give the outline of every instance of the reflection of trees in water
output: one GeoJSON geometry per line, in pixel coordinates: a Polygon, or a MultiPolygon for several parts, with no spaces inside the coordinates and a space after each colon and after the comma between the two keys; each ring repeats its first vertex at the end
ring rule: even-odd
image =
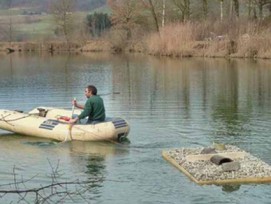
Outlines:
{"type": "Polygon", "coordinates": [[[239,184],[234,184],[230,185],[231,184],[227,185],[223,185],[222,187],[222,191],[229,193],[236,191],[238,191],[239,190],[241,185],[239,184]]]}
{"type": "MultiPolygon", "coordinates": [[[[44,172],[38,172],[39,176],[44,174],[48,175],[48,182],[39,184],[40,183],[35,182],[35,178],[29,180],[25,179],[20,180],[20,172],[13,175],[17,176],[17,180],[13,184],[13,179],[11,178],[10,188],[6,188],[4,184],[0,190],[7,190],[7,194],[18,194],[20,189],[26,195],[25,199],[28,201],[32,198],[35,193],[41,193],[42,198],[46,198],[56,191],[59,190],[63,190],[61,195],[65,196],[69,195],[74,198],[82,195],[82,198],[91,199],[100,195],[100,188],[102,187],[106,177],[106,159],[108,155],[123,154],[128,152],[128,148],[119,147],[114,144],[102,142],[73,141],[68,143],[64,143],[54,142],[49,140],[32,137],[22,136],[15,134],[6,134],[1,136],[1,148],[5,150],[7,154],[3,158],[13,161],[12,154],[16,162],[16,160],[22,151],[26,155],[40,155],[42,159],[45,151],[49,154],[45,156],[54,160],[59,157],[57,165],[54,161],[49,163],[53,173],[47,170],[44,172]],[[71,165],[69,164],[66,170],[66,161],[71,161],[71,165]],[[19,149],[17,152],[13,147],[18,147],[19,149]],[[15,188],[14,192],[8,190],[15,188]],[[68,160],[64,159],[68,154],[68,160]],[[71,193],[77,194],[73,196],[71,193]],[[49,182],[48,186],[45,185],[49,182]]],[[[29,173],[22,171],[24,178],[29,178],[29,173]]],[[[59,198],[52,198],[53,201],[62,199],[59,194],[59,198]]],[[[6,191],[1,191],[0,194],[5,194],[6,191]]],[[[42,163],[42,167],[46,168],[42,163]]],[[[31,174],[32,168],[30,171],[30,176],[31,174]]]]}
{"type": "Polygon", "coordinates": [[[159,114],[164,114],[163,111],[167,114],[171,114],[171,112],[167,112],[168,106],[180,106],[184,104],[184,108],[189,115],[190,92],[189,71],[189,62],[180,67],[180,62],[177,60],[175,61],[171,59],[151,57],[147,58],[144,56],[125,56],[123,60],[125,60],[125,64],[121,61],[114,61],[113,65],[113,80],[115,87],[119,86],[118,90],[121,90],[122,96],[128,103],[131,109],[135,109],[139,108],[142,111],[147,109],[150,110],[150,114],[158,114],[154,111],[159,109],[159,114]]]}
{"type": "Polygon", "coordinates": [[[239,76],[238,64],[234,61],[229,61],[224,64],[222,68],[220,68],[220,72],[218,76],[218,89],[215,94],[215,99],[213,107],[213,111],[212,115],[213,119],[216,123],[217,135],[237,136],[247,134],[247,132],[244,128],[243,125],[249,122],[249,118],[248,116],[251,112],[251,107],[249,106],[245,107],[245,112],[241,113],[240,100],[240,92],[239,94],[240,89],[239,85],[241,76],[239,76]]]}
{"type": "Polygon", "coordinates": [[[262,108],[269,108],[271,104],[271,82],[270,84],[271,75],[270,64],[269,67],[260,67],[256,70],[255,71],[254,77],[256,78],[252,79],[255,81],[255,85],[257,88],[255,91],[257,95],[258,104],[257,105],[262,108]]]}
{"type": "Polygon", "coordinates": [[[103,156],[97,155],[91,155],[86,158],[86,170],[85,172],[89,180],[91,180],[95,178],[100,178],[99,183],[90,183],[90,187],[93,189],[95,189],[94,192],[98,190],[97,188],[102,187],[102,183],[103,183],[105,179],[104,175],[105,175],[106,166],[105,163],[105,159],[103,156]]]}
{"type": "Polygon", "coordinates": [[[105,168],[105,163],[104,165],[105,160],[104,156],[98,155],[91,155],[86,158],[86,163],[87,161],[86,167],[87,169],[85,173],[89,175],[90,176],[99,176],[103,175],[105,168]]]}
{"type": "Polygon", "coordinates": [[[92,183],[88,183],[91,190],[90,195],[88,195],[92,197],[99,196],[99,191],[103,184],[106,178],[106,162],[108,156],[123,154],[129,153],[129,148],[125,148],[119,145],[106,142],[95,142],[77,141],[73,141],[69,143],[72,161],[75,168],[77,168],[76,172],[82,172],[88,180],[98,180],[98,182],[92,183]]]}
{"type": "Polygon", "coordinates": [[[0,54],[0,61],[1,73],[1,77],[12,77],[13,75],[14,64],[13,59],[13,54],[11,54],[2,56],[0,54]]]}
{"type": "MultiPolygon", "coordinates": [[[[74,141],[69,144],[71,149],[71,153],[76,154],[76,157],[71,157],[73,158],[74,166],[76,166],[77,167],[79,172],[84,172],[89,179],[98,178],[96,177],[102,178],[104,177],[106,168],[105,161],[106,154],[111,154],[113,150],[109,147],[107,152],[105,148],[102,144],[103,143],[87,142],[78,141],[74,141]]],[[[103,182],[104,178],[99,181],[103,182]]]]}

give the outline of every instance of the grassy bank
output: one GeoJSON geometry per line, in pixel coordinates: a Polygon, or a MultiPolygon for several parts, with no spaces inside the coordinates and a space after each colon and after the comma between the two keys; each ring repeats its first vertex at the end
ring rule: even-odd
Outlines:
{"type": "MultiPolygon", "coordinates": [[[[34,15],[24,15],[20,13],[14,12],[18,10],[12,10],[12,15],[10,16],[8,15],[8,11],[4,12],[6,10],[0,10],[0,40],[7,40],[11,38],[12,40],[17,42],[32,41],[45,41],[62,40],[62,36],[57,34],[58,30],[58,26],[55,19],[53,15],[47,13],[34,15]]],[[[77,32],[84,26],[83,22],[87,14],[86,12],[74,12],[73,14],[74,18],[73,22],[75,31],[72,36],[75,39],[82,34],[77,32]]]]}
{"type": "Polygon", "coordinates": [[[57,41],[26,42],[0,43],[0,51],[7,51],[8,48],[17,51],[36,51],[59,52],[67,51],[74,52],[117,52],[121,51],[128,52],[139,52],[159,56],[182,57],[228,57],[251,58],[271,58],[271,37],[270,33],[271,29],[267,24],[255,22],[239,21],[233,22],[222,22],[180,23],[168,25],[161,29],[159,33],[153,33],[135,36],[127,42],[118,32],[112,32],[102,39],[82,41],[78,40],[68,44],[63,41],[57,41]]]}
{"type": "Polygon", "coordinates": [[[145,38],[145,42],[147,46],[147,52],[153,55],[183,57],[197,56],[208,57],[226,57],[255,58],[271,58],[271,31],[270,26],[257,22],[251,23],[244,21],[233,22],[212,22],[175,24],[169,25],[161,29],[160,35],[158,34],[151,34],[145,38]]]}
{"type": "Polygon", "coordinates": [[[51,52],[49,53],[68,52],[76,53],[85,52],[103,52],[110,51],[112,50],[112,46],[109,42],[102,40],[90,40],[92,41],[88,41],[83,44],[79,42],[72,42],[68,43],[59,41],[59,42],[54,41],[44,42],[10,42],[12,43],[6,42],[0,42],[0,52],[51,52]]]}

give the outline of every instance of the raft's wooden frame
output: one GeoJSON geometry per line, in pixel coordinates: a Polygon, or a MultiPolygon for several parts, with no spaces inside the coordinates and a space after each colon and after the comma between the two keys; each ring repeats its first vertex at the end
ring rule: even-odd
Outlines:
{"type": "Polygon", "coordinates": [[[264,177],[258,178],[252,177],[236,179],[215,180],[207,181],[199,181],[194,177],[184,168],[178,163],[169,155],[168,155],[167,151],[162,151],[162,155],[165,160],[166,160],[182,172],[187,176],[189,177],[189,179],[200,185],[210,185],[214,184],[217,185],[232,184],[251,183],[270,183],[271,181],[271,177],[264,177]]]}

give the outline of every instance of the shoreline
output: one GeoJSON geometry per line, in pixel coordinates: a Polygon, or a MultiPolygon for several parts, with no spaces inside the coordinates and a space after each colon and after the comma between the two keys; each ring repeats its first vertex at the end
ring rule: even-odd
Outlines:
{"type": "Polygon", "coordinates": [[[178,53],[173,53],[169,52],[163,53],[159,53],[153,52],[147,49],[144,42],[136,43],[130,43],[130,45],[124,49],[116,47],[111,43],[105,40],[91,40],[83,44],[72,42],[68,44],[65,42],[55,42],[57,41],[45,42],[0,42],[0,53],[7,53],[7,54],[15,52],[25,53],[36,52],[44,52],[53,54],[64,53],[72,53],[76,54],[92,52],[109,52],[114,54],[123,53],[140,53],[148,55],[164,57],[177,58],[185,58],[196,57],[211,58],[242,59],[271,59],[271,54],[266,54],[260,55],[255,53],[247,56],[241,55],[234,51],[234,43],[231,41],[198,41],[192,42],[192,48],[185,50],[185,49],[178,53]],[[208,49],[212,46],[216,46],[222,43],[226,49],[216,51],[212,53],[208,53],[208,49]]]}

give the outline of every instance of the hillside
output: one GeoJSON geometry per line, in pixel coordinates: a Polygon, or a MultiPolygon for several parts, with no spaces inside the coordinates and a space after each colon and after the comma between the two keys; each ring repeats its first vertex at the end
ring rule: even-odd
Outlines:
{"type": "MultiPolygon", "coordinates": [[[[0,41],[8,41],[11,37],[13,41],[21,41],[47,39],[53,39],[56,37],[57,27],[53,17],[51,14],[51,2],[57,0],[0,0],[0,41]]],[[[108,8],[106,4],[106,0],[74,0],[76,4],[74,14],[74,24],[82,26],[85,19],[88,14],[99,11],[102,12],[107,12],[108,8]]]]}
{"type": "MultiPolygon", "coordinates": [[[[32,9],[35,11],[48,11],[48,10],[50,6],[50,2],[53,0],[1,0],[0,3],[0,7],[1,9],[14,8],[19,8],[17,7],[24,8],[32,9]]],[[[76,7],[78,11],[90,11],[101,7],[105,5],[106,4],[106,0],[76,0],[76,7]]]]}

